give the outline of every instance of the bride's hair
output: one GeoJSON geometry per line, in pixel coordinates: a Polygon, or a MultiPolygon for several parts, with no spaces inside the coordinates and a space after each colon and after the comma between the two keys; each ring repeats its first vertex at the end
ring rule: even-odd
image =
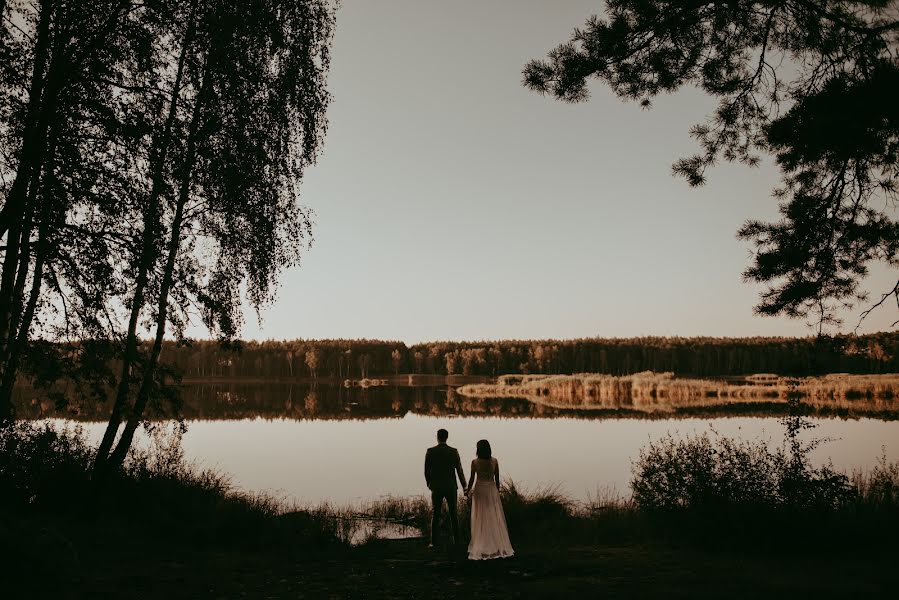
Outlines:
{"type": "Polygon", "coordinates": [[[476,454],[478,458],[485,459],[490,459],[492,455],[491,447],[489,443],[486,439],[484,439],[477,442],[476,449],[476,454]]]}

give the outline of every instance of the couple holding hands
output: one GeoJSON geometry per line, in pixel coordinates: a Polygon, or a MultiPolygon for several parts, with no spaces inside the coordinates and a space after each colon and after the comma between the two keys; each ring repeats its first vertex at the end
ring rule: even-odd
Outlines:
{"type": "Polygon", "coordinates": [[[431,493],[433,512],[431,527],[431,548],[435,544],[443,502],[447,502],[454,544],[460,541],[457,510],[457,492],[456,475],[471,503],[471,537],[468,549],[468,559],[475,560],[509,557],[514,554],[509,538],[499,492],[500,483],[498,460],[492,456],[490,444],[486,439],[477,442],[476,457],[471,464],[471,473],[467,486],[458,450],[447,444],[448,430],[440,429],[437,433],[438,445],[427,449],[424,468],[425,478],[431,493]]]}

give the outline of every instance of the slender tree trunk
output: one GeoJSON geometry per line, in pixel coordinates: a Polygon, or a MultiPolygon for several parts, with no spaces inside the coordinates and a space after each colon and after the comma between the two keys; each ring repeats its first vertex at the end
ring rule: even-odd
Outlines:
{"type": "Polygon", "coordinates": [[[46,255],[47,233],[46,223],[42,223],[39,230],[38,246],[29,297],[21,321],[16,339],[12,345],[0,383],[0,404],[12,406],[12,394],[16,379],[18,369],[22,354],[27,343],[31,325],[39,298],[42,284],[43,270],[46,255]]]}
{"type": "Polygon", "coordinates": [[[5,364],[10,340],[15,338],[17,332],[16,328],[21,311],[21,298],[30,264],[30,238],[33,227],[31,209],[25,216],[24,221],[21,226],[17,225],[10,230],[7,247],[7,253],[4,262],[10,266],[10,282],[2,288],[3,297],[1,318],[4,322],[1,328],[3,336],[0,340],[0,366],[5,364]],[[15,235],[15,240],[11,239],[15,235]]]}
{"type": "Polygon", "coordinates": [[[95,474],[105,462],[114,443],[116,434],[124,416],[131,384],[131,372],[137,357],[137,327],[140,314],[144,301],[144,293],[148,281],[149,271],[156,261],[153,241],[158,223],[159,204],[164,190],[165,170],[173,125],[177,115],[177,109],[187,53],[193,41],[195,26],[193,11],[180,54],[169,103],[169,109],[163,130],[158,139],[154,137],[154,152],[155,156],[150,195],[144,215],[144,225],[141,250],[136,279],[116,396],[108,424],[95,458],[94,470],[95,474]]]}
{"type": "MultiPolygon", "coordinates": [[[[51,153],[47,147],[47,140],[54,121],[60,95],[67,71],[64,59],[57,50],[51,51],[50,27],[52,0],[44,0],[42,4],[34,70],[32,77],[22,150],[14,181],[4,206],[4,213],[7,241],[0,281],[0,381],[8,379],[15,381],[19,360],[9,363],[10,347],[19,337],[24,289],[31,262],[31,243],[32,221],[37,203],[37,193],[41,174],[51,153]]],[[[0,421],[13,417],[13,405],[0,397],[0,421]]]]}
{"type": "MultiPolygon", "coordinates": [[[[9,316],[9,326],[8,338],[0,350],[0,362],[4,362],[12,341],[16,338],[22,311],[23,297],[27,279],[31,266],[31,256],[32,252],[31,239],[34,228],[34,200],[36,196],[36,191],[32,191],[29,195],[29,206],[27,210],[20,245],[16,277],[12,292],[12,298],[9,316]]],[[[36,182],[31,185],[37,188],[36,182]]]]}
{"type": "MultiPolygon", "coordinates": [[[[22,316],[25,287],[31,267],[32,249],[31,237],[34,227],[34,215],[37,203],[37,193],[42,166],[38,165],[26,189],[27,194],[21,221],[14,222],[7,233],[7,246],[4,258],[2,283],[0,287],[0,336],[0,382],[8,380],[15,382],[19,360],[9,361],[11,353],[17,353],[16,348],[22,316]]],[[[0,394],[0,423],[14,419],[14,407],[11,403],[11,390],[9,394],[0,394]]]]}
{"type": "Polygon", "coordinates": [[[16,380],[21,357],[27,344],[31,326],[43,283],[43,270],[46,259],[50,250],[48,246],[48,233],[53,214],[50,191],[54,175],[51,165],[56,151],[57,136],[53,134],[46,149],[47,155],[42,173],[36,173],[31,185],[29,197],[30,210],[28,217],[27,237],[23,245],[21,262],[16,284],[13,321],[2,359],[3,372],[0,378],[0,406],[7,407],[12,415],[12,393],[16,380]],[[34,255],[34,263],[28,300],[23,309],[25,283],[31,266],[31,236],[32,223],[37,205],[37,195],[40,185],[45,191],[38,221],[38,237],[34,255]]]}
{"type": "MultiPolygon", "coordinates": [[[[34,226],[34,215],[37,202],[37,190],[40,182],[39,171],[33,178],[29,189],[28,208],[20,245],[18,266],[9,315],[7,339],[0,341],[0,368],[0,420],[14,418],[14,408],[12,402],[12,389],[16,380],[21,355],[27,339],[40,290],[44,257],[44,246],[46,235],[45,210],[40,211],[42,215],[39,230],[39,237],[34,270],[32,274],[32,285],[27,306],[23,307],[26,284],[31,267],[32,246],[31,237],[34,226]]],[[[54,152],[48,149],[49,155],[54,152]]]]}
{"type": "MultiPolygon", "coordinates": [[[[23,127],[22,145],[16,170],[16,175],[7,195],[3,208],[0,212],[0,236],[9,232],[7,255],[10,255],[9,242],[14,237],[11,231],[17,221],[21,220],[26,198],[28,184],[34,171],[34,164],[41,160],[40,154],[37,150],[39,134],[38,130],[46,76],[46,70],[50,53],[50,27],[52,7],[52,0],[42,0],[34,49],[34,61],[29,89],[29,97],[23,127]]],[[[6,274],[6,261],[4,261],[4,277],[6,274]]]]}
{"type": "Polygon", "coordinates": [[[20,240],[18,261],[8,317],[9,321],[7,339],[0,341],[0,365],[5,365],[10,346],[17,336],[20,319],[22,315],[22,309],[23,297],[27,278],[31,265],[31,237],[34,227],[34,219],[37,201],[37,193],[40,181],[40,170],[35,172],[29,187],[28,197],[23,229],[20,240]]]}
{"type": "Polygon", "coordinates": [[[144,368],[140,387],[135,403],[119,441],[109,458],[108,463],[109,468],[116,468],[124,462],[145,409],[154,383],[160,353],[167,323],[168,298],[174,279],[174,273],[181,240],[181,232],[184,208],[190,195],[192,173],[196,157],[196,144],[199,124],[208,87],[209,67],[207,59],[202,82],[193,111],[189,128],[187,149],[168,246],[168,253],[159,293],[156,329],[154,343],[144,368]]]}
{"type": "MultiPolygon", "coordinates": [[[[13,325],[14,299],[17,276],[22,258],[22,246],[30,232],[27,223],[29,187],[33,185],[34,174],[39,172],[44,157],[41,151],[43,137],[42,130],[47,124],[48,101],[44,94],[51,95],[55,90],[49,92],[45,89],[48,77],[46,71],[50,53],[51,0],[42,0],[33,68],[29,91],[29,99],[24,122],[22,144],[14,180],[7,195],[0,217],[0,236],[6,234],[6,246],[0,279],[0,358],[5,359],[7,342],[13,325]]],[[[1,407],[0,411],[6,413],[12,407],[1,407]]]]}

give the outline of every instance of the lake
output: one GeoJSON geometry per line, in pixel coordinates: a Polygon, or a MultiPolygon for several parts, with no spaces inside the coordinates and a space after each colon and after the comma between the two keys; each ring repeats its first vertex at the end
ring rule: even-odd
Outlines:
{"type": "MultiPolygon", "coordinates": [[[[188,428],[182,442],[187,457],[201,465],[232,475],[233,484],[244,490],[269,492],[284,499],[300,503],[334,502],[342,505],[387,495],[414,495],[426,493],[422,471],[425,448],[433,444],[438,427],[450,431],[449,444],[459,448],[467,476],[476,441],[489,438],[504,475],[526,489],[555,485],[579,501],[609,490],[628,495],[631,463],[645,444],[668,434],[679,436],[714,431],[721,435],[781,443],[784,428],[779,419],[784,410],[778,407],[745,406],[682,416],[597,412],[552,407],[517,398],[474,398],[460,396],[453,385],[388,385],[365,388],[344,386],[337,383],[229,383],[185,385],[181,410],[188,428]]],[[[818,464],[832,458],[835,467],[848,471],[869,468],[885,450],[888,460],[899,461],[899,421],[882,418],[811,415],[816,427],[804,437],[832,438],[812,453],[818,464]]],[[[61,410],[26,390],[16,392],[20,417],[80,425],[91,440],[100,441],[109,409],[106,405],[71,405],[61,410]]],[[[140,443],[148,443],[144,433],[140,443]]]]}

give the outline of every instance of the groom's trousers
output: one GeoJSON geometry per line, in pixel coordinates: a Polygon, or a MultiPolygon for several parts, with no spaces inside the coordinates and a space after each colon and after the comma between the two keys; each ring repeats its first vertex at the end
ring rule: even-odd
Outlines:
{"type": "Polygon", "coordinates": [[[432,490],[432,505],[433,509],[431,527],[431,543],[435,545],[438,534],[439,524],[444,498],[447,502],[448,514],[453,536],[453,542],[456,543],[460,542],[457,508],[457,489],[451,489],[449,490],[432,490]]]}

